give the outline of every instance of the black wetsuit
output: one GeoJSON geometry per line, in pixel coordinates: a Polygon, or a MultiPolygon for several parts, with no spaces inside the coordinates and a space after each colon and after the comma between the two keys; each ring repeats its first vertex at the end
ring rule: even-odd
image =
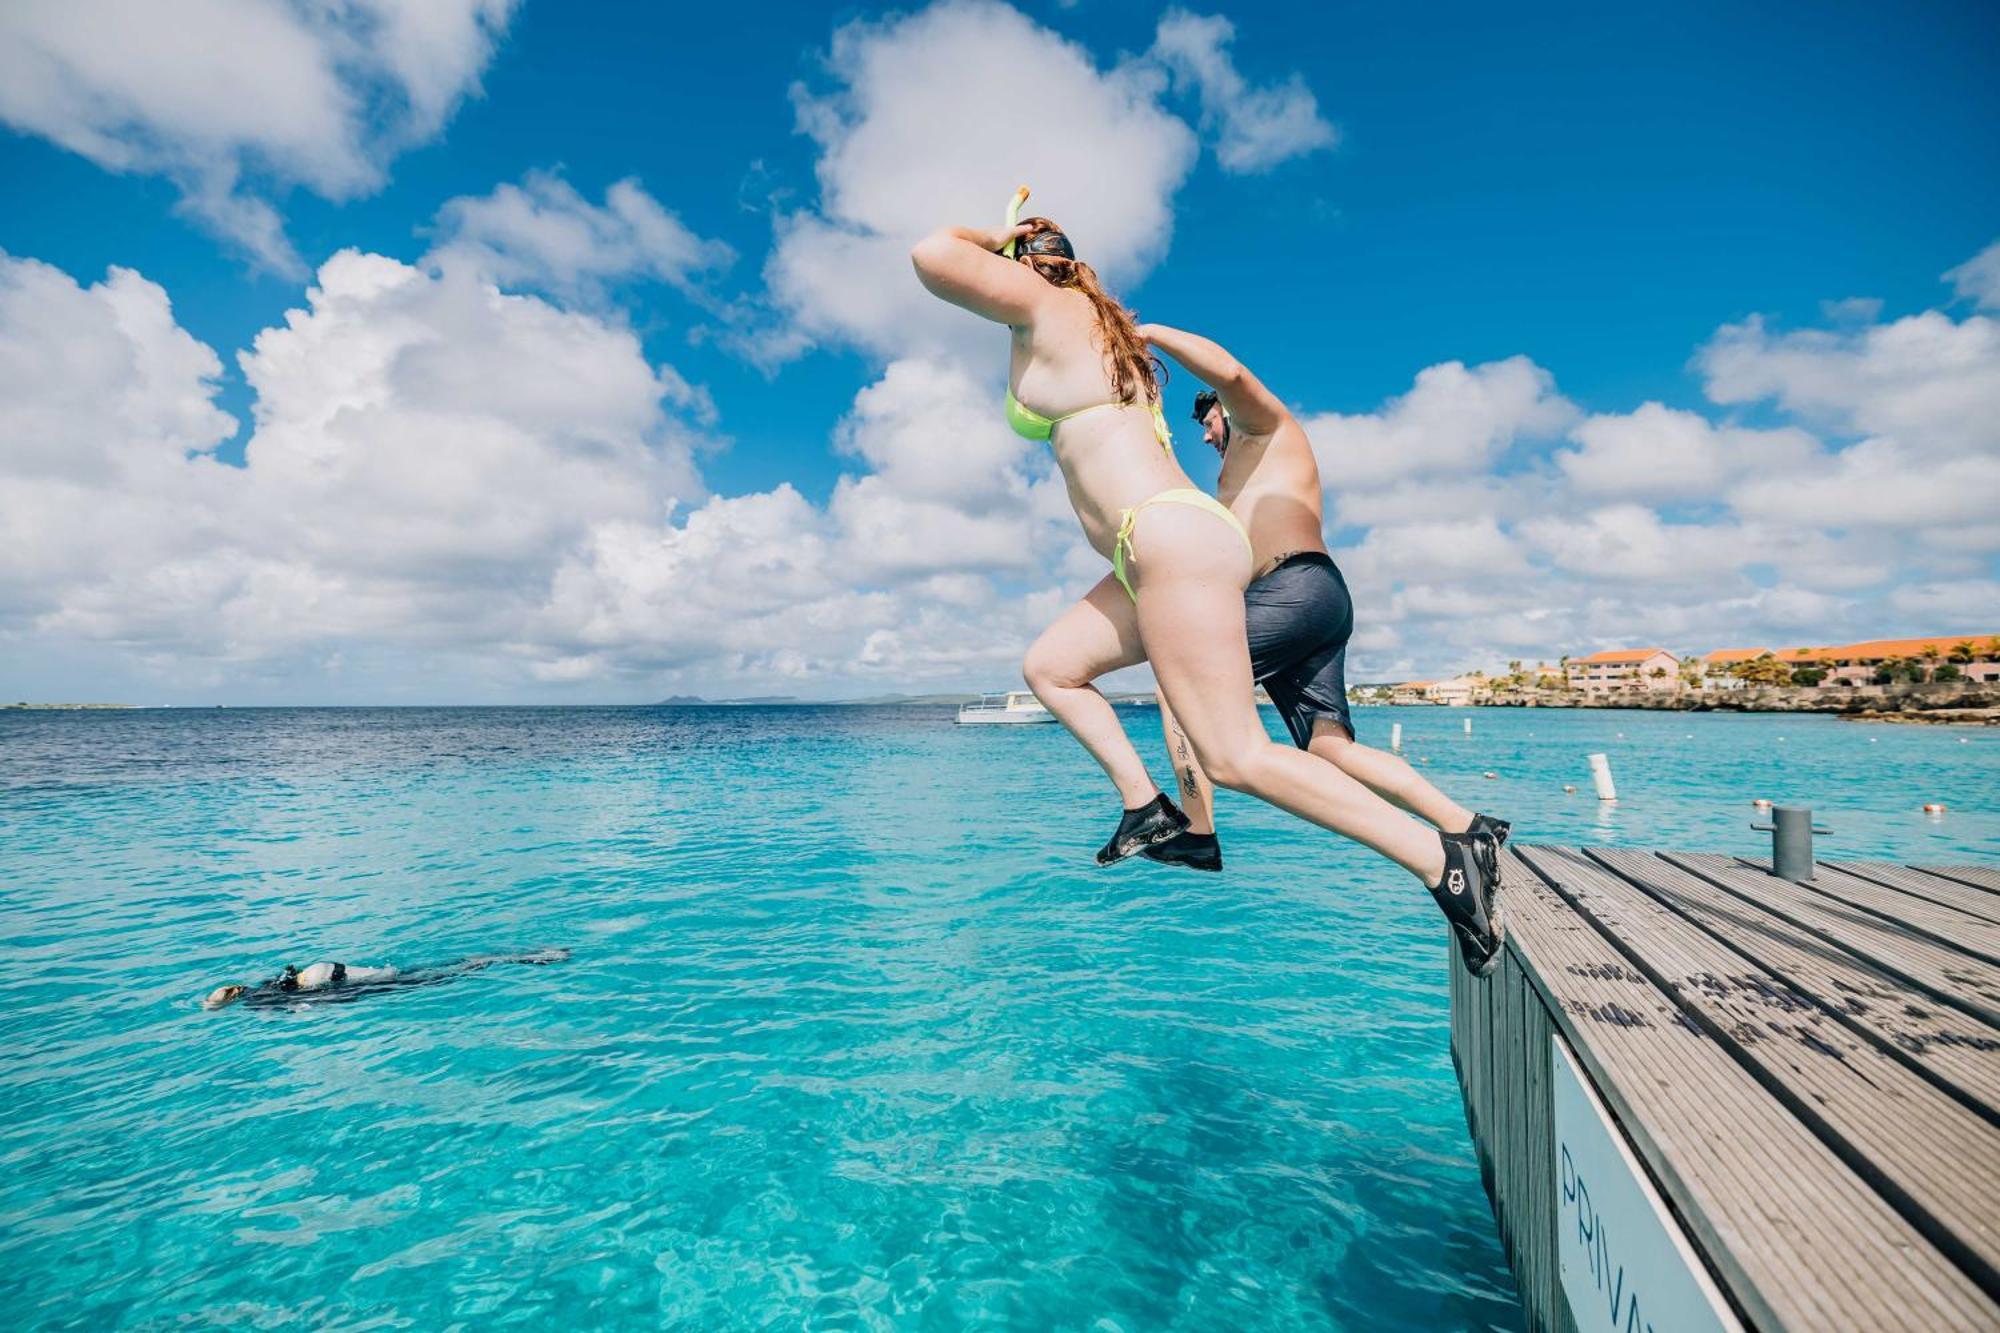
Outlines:
{"type": "Polygon", "coordinates": [[[431,969],[363,980],[350,980],[345,963],[335,963],[331,980],[320,986],[307,988],[297,985],[297,967],[289,966],[278,976],[265,980],[243,994],[239,1003],[253,1007],[276,1007],[307,1003],[313,1004],[347,1002],[367,994],[395,988],[439,984],[462,974],[456,969],[431,969]]]}
{"type": "Polygon", "coordinates": [[[379,992],[444,984],[499,963],[539,965],[568,960],[568,950],[552,950],[537,954],[466,959],[458,963],[350,980],[347,965],[334,962],[332,978],[324,985],[307,988],[298,985],[298,968],[289,964],[282,973],[245,991],[238,1002],[253,1007],[279,1007],[307,1003],[341,1003],[379,992]]]}

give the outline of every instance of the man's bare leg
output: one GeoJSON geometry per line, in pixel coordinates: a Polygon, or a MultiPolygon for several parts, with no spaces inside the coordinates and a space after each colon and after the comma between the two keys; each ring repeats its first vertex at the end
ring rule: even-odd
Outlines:
{"type": "Polygon", "coordinates": [[[1338,723],[1323,717],[1316,720],[1309,752],[1343,771],[1385,799],[1431,823],[1442,832],[1463,833],[1472,826],[1473,813],[1452,800],[1415,771],[1413,767],[1397,755],[1360,744],[1351,738],[1338,723]]]}

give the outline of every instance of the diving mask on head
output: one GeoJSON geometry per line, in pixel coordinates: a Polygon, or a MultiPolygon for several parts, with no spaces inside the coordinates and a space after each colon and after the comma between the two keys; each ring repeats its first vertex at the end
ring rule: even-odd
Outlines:
{"type": "Polygon", "coordinates": [[[1075,253],[1067,236],[1046,219],[1030,218],[1024,222],[1043,224],[1039,230],[1018,239],[1016,257],[1042,256],[1059,258],[1075,261],[1075,253]]]}
{"type": "Polygon", "coordinates": [[[1222,442],[1216,446],[1219,452],[1226,450],[1233,432],[1233,426],[1226,408],[1221,406],[1219,396],[1214,390],[1203,390],[1196,395],[1194,402],[1193,419],[1198,423],[1206,426],[1206,421],[1209,411],[1220,408],[1222,415],[1222,442]]]}

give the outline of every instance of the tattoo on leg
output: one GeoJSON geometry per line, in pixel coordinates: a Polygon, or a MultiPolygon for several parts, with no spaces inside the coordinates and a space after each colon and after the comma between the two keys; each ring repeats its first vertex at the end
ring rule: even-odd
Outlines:
{"type": "Polygon", "coordinates": [[[1185,810],[1197,810],[1201,807],[1200,785],[1192,759],[1190,742],[1177,722],[1172,724],[1176,755],[1182,762],[1176,771],[1185,810]]]}

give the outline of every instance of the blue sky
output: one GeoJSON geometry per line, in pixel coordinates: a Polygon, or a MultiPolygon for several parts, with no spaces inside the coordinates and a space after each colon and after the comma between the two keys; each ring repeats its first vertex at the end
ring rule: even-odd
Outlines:
{"type": "MultiPolygon", "coordinates": [[[[542,254],[466,273],[616,335],[697,391],[624,423],[653,510],[556,515],[535,552],[487,547],[481,520],[403,552],[408,566],[462,571],[369,582],[397,560],[395,524],[360,558],[329,535],[372,489],[285,490],[304,528],[244,544],[228,574],[187,564],[166,614],[157,578],[277,503],[148,481],[146,527],[190,506],[212,530],[54,588],[45,567],[70,558],[52,537],[14,573],[41,590],[0,603],[0,694],[143,693],[177,699],[630,699],[671,692],[844,694],[1003,685],[1034,627],[1090,581],[1092,565],[1050,510],[1045,460],[994,444],[974,449],[1005,501],[924,480],[922,463],[863,436],[947,450],[963,404],[922,390],[952,376],[998,395],[1000,368],[970,330],[933,333],[893,269],[785,253],[832,269],[788,285],[771,267],[794,218],[898,240],[865,201],[937,198],[939,224],[953,200],[991,197],[995,214],[1019,173],[1089,253],[1095,220],[1125,297],[1147,317],[1201,328],[1233,348],[1316,425],[1336,534],[1364,591],[1359,675],[1429,672],[1657,637],[1676,649],[1915,632],[2000,632],[1991,524],[1963,510],[1991,484],[2000,426],[1964,422],[2000,401],[1980,274],[1942,281],[2000,237],[2000,15],[1990,5],[1507,12],[1490,7],[1236,6],[1218,10],[1106,4],[758,10],[753,42],[732,8],[449,0],[463,19],[414,66],[388,0],[354,4],[316,28],[282,0],[213,0],[185,12],[252,90],[276,63],[264,34],[324,44],[349,120],[306,106],[279,144],[258,118],[291,125],[282,106],[213,106],[24,8],[0,23],[0,121],[0,252],[50,269],[16,291],[7,338],[86,347],[86,334],[36,301],[84,305],[114,265],[158,288],[179,331],[220,359],[215,376],[182,370],[239,428],[199,427],[181,451],[242,465],[259,406],[285,416],[274,388],[255,389],[236,357],[305,304],[312,272],[343,249],[438,273],[455,234],[440,209],[541,180],[543,212],[596,208],[628,177],[690,236],[734,253],[729,264],[684,272],[607,233],[581,284],[542,254]],[[760,648],[758,634],[801,613],[773,602],[745,620],[684,549],[692,513],[730,520],[790,486],[825,558],[800,607],[846,607],[821,629],[760,648]],[[949,513],[1023,527],[938,573],[901,560],[837,568],[892,499],[950,533],[949,513]],[[1839,491],[1943,461],[1957,497],[1811,521],[1768,493],[1797,469],[1839,491]],[[1036,137],[1097,141],[1160,155],[1142,172],[1040,170],[1036,137]],[[1446,555],[1422,524],[1426,491],[1443,507],[1490,505],[1494,540],[1446,555]],[[666,563],[608,571],[606,524],[646,521],[678,555],[666,563]],[[1168,54],[1167,25],[1224,17],[1235,27],[1203,66],[1168,54]],[[1621,460],[1684,449],[1690,481],[1613,479],[1621,460]],[[962,113],[1006,126],[1007,150],[924,133],[962,113]],[[840,145],[914,134],[918,160],[845,161],[840,145]],[[1676,579],[1644,570],[1735,541],[1741,558],[1676,579]],[[324,613],[284,628],[265,582],[311,594],[324,613]],[[243,220],[269,205],[288,255],[251,254],[243,220]],[[708,583],[703,614],[649,619],[646,604],[691,601],[674,578],[708,583]],[[1231,166],[1228,137],[1263,115],[1263,156],[1231,166]],[[512,613],[458,602],[507,571],[512,613]],[[1053,89],[1040,85],[1064,43],[1088,73],[1053,89]],[[831,137],[800,132],[811,106],[840,108],[831,137]],[[1478,610],[1482,573],[1523,585],[1508,596],[1478,610]],[[1354,451],[1422,453],[1430,464],[1385,466],[1354,451]],[[1718,460],[1764,450],[1762,469],[1718,460]],[[1941,386],[1922,367],[1958,364],[1941,386]]],[[[46,450],[47,411],[7,418],[0,465],[46,450]]],[[[72,424],[76,440],[162,428],[126,413],[72,424]]],[[[557,429],[534,457],[572,478],[580,446],[557,429]]],[[[429,334],[496,365],[454,318],[429,334]]],[[[563,501],[594,504],[615,479],[597,478],[563,501]]],[[[1200,448],[1181,450],[1198,482],[1215,470],[1200,448]]],[[[20,382],[47,386],[46,365],[18,359],[20,382]]],[[[317,448],[275,431],[271,451],[317,448]]]]}

